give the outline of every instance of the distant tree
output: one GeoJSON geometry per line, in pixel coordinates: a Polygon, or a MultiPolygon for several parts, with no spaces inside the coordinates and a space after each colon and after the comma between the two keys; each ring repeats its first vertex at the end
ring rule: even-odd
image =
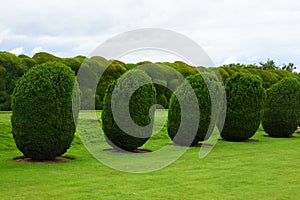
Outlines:
{"type": "Polygon", "coordinates": [[[226,64],[220,67],[236,68],[239,69],[245,69],[252,68],[256,69],[260,67],[258,66],[254,63],[255,64],[246,64],[236,63],[232,63],[230,64],[226,64]]]}
{"type": "Polygon", "coordinates": [[[291,72],[297,68],[294,66],[294,63],[287,63],[289,64],[284,64],[281,69],[284,70],[290,71],[291,72]]]}
{"type": "Polygon", "coordinates": [[[275,70],[279,69],[278,65],[277,67],[274,61],[270,59],[268,59],[267,62],[263,63],[265,62],[263,62],[258,63],[260,64],[260,68],[264,70],[275,70]]]}
{"type": "Polygon", "coordinates": [[[232,63],[230,64],[226,64],[221,67],[235,68],[240,69],[245,69],[246,67],[246,65],[244,64],[236,63],[232,63]]]}

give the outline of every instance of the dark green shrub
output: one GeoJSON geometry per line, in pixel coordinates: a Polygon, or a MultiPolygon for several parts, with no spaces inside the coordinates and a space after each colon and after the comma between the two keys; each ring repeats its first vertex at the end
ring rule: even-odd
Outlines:
{"type": "Polygon", "coordinates": [[[288,137],[293,134],[299,124],[300,120],[300,101],[299,103],[300,97],[300,82],[293,78],[285,78],[277,83],[267,90],[267,95],[265,108],[263,118],[262,124],[265,131],[267,133],[271,136],[276,137],[288,137]]]}
{"type": "Polygon", "coordinates": [[[249,74],[236,73],[227,80],[225,87],[227,99],[227,109],[225,122],[221,135],[224,139],[232,141],[242,141],[247,139],[253,136],[257,130],[260,124],[261,118],[261,111],[263,107],[263,102],[265,94],[261,79],[259,77],[249,74]]]}
{"type": "Polygon", "coordinates": [[[151,118],[154,118],[154,112],[149,112],[150,108],[156,103],[155,95],[156,97],[155,87],[151,84],[146,83],[151,83],[151,78],[144,72],[140,70],[132,69],[126,73],[117,81],[110,84],[108,88],[104,99],[103,106],[102,118],[103,126],[103,130],[107,141],[110,145],[116,149],[120,149],[130,151],[132,151],[143,145],[150,137],[152,133],[152,129],[151,118]],[[122,118],[122,125],[127,125],[129,129],[136,133],[136,127],[130,126],[130,122],[134,122],[136,126],[144,128],[143,131],[138,132],[138,135],[132,135],[130,132],[129,134],[122,130],[116,122],[115,120],[115,116],[113,116],[112,106],[118,106],[121,108],[127,108],[125,97],[130,97],[129,106],[130,118],[126,117],[121,110],[119,113],[122,118]],[[115,102],[112,101],[112,96],[113,90],[117,95],[117,101],[115,102]],[[136,90],[133,88],[140,84],[146,84],[136,90]]]}
{"type": "Polygon", "coordinates": [[[209,91],[210,89],[215,95],[218,91],[220,86],[215,76],[207,73],[203,73],[204,79],[201,74],[194,75],[187,77],[186,81],[181,84],[173,94],[170,100],[168,115],[168,123],[167,127],[169,136],[175,144],[183,146],[192,146],[197,145],[199,141],[203,141],[209,137],[212,132],[208,132],[211,121],[211,102],[212,102],[209,91]],[[182,122],[182,118],[181,107],[178,97],[183,98],[183,104],[191,104],[190,99],[193,92],[196,94],[197,99],[198,107],[200,111],[200,116],[196,116],[197,112],[192,111],[194,110],[187,111],[190,119],[196,119],[200,117],[199,124],[196,135],[192,135],[194,131],[190,131],[195,127],[186,127],[186,129],[179,133],[179,127],[182,122]],[[208,80],[209,86],[209,90],[208,88],[206,83],[204,80],[208,80]],[[190,85],[194,91],[188,89],[190,85]],[[193,139],[191,142],[191,138],[193,139]]]}
{"type": "Polygon", "coordinates": [[[74,109],[74,119],[72,109],[72,95],[74,83],[75,83],[74,92],[74,99],[73,104],[79,105],[79,89],[76,83],[74,72],[68,67],[60,63],[54,62],[49,62],[32,68],[22,77],[18,81],[13,94],[12,103],[12,107],[13,113],[11,118],[12,122],[12,133],[18,149],[27,157],[37,160],[51,160],[65,153],[70,146],[74,137],[75,129],[75,122],[79,109],[74,109]]]}
{"type": "Polygon", "coordinates": [[[168,100],[164,94],[161,94],[157,96],[156,99],[156,103],[162,106],[166,109],[168,109],[168,100]]]}

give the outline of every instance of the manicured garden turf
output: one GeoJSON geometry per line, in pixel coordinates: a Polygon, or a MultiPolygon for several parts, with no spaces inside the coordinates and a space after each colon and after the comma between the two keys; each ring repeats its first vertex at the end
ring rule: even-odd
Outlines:
{"type": "MultiPolygon", "coordinates": [[[[0,113],[0,199],[298,199],[300,195],[300,135],[294,134],[292,138],[276,138],[264,137],[265,133],[260,129],[253,138],[259,142],[246,142],[242,143],[219,141],[209,155],[203,159],[198,159],[199,148],[191,148],[177,161],[164,169],[150,173],[142,174],[133,174],[116,171],[102,164],[91,156],[82,144],[78,136],[74,140],[73,144],[66,155],[75,159],[71,162],[51,164],[37,164],[19,163],[12,161],[13,158],[22,155],[15,147],[10,131],[10,114],[0,113]]],[[[153,150],[170,142],[167,136],[165,127],[161,133],[148,141],[142,148],[153,150]]],[[[166,115],[164,111],[157,111],[158,121],[166,115]]]]}

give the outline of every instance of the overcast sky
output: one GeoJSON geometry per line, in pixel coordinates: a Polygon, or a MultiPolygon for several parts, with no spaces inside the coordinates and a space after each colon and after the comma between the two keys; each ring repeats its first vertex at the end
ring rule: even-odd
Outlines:
{"type": "MultiPolygon", "coordinates": [[[[30,1],[9,0],[2,4],[0,11],[0,51],[8,51],[18,54],[26,54],[32,56],[35,52],[46,51],[64,57],[72,57],[78,55],[88,55],[101,43],[120,33],[140,28],[159,28],[168,29],[183,34],[198,43],[208,54],[216,65],[235,62],[248,63],[257,63],[268,58],[275,60],[278,65],[285,63],[292,62],[300,67],[300,1],[294,0],[208,0],[204,1],[198,0],[158,0],[109,0],[79,1],[69,0],[30,1]]],[[[171,61],[176,58],[162,54],[152,52],[143,54],[146,58],[134,58],[134,54],[123,59],[128,62],[140,59],[146,59],[156,61],[164,59],[171,61]]]]}

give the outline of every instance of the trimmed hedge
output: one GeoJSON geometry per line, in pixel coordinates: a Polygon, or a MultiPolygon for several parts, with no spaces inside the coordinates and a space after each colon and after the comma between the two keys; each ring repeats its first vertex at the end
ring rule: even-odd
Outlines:
{"type": "MultiPolygon", "coordinates": [[[[211,99],[210,95],[209,90],[204,79],[201,74],[198,74],[187,77],[186,81],[181,84],[173,94],[170,101],[168,115],[168,121],[167,128],[169,136],[175,144],[183,146],[192,146],[196,145],[201,141],[203,141],[208,138],[211,133],[208,130],[211,120],[211,99]],[[189,99],[192,91],[188,89],[190,84],[196,95],[200,112],[200,116],[195,116],[196,113],[189,111],[189,119],[194,119],[200,117],[198,130],[195,137],[192,135],[193,131],[189,130],[189,128],[193,129],[193,127],[187,127],[184,132],[179,135],[178,131],[181,123],[181,108],[177,95],[184,99],[183,101],[188,104],[190,103],[189,99]],[[190,141],[193,136],[194,140],[190,141]]],[[[216,81],[217,79],[214,75],[206,73],[202,73],[208,81],[209,80],[211,92],[217,92],[218,86],[216,81]]]]}
{"type": "MultiPolygon", "coordinates": [[[[144,144],[150,137],[152,133],[151,118],[154,118],[154,113],[149,112],[150,108],[157,102],[155,98],[156,94],[155,87],[151,84],[146,84],[151,82],[151,78],[144,72],[142,70],[132,69],[126,73],[118,80],[122,83],[114,82],[109,85],[104,98],[103,105],[102,119],[103,125],[103,130],[107,141],[113,148],[121,150],[133,151],[144,144]],[[129,104],[129,110],[131,118],[124,117],[123,124],[130,124],[129,122],[133,121],[137,126],[145,128],[139,133],[138,137],[128,134],[121,129],[116,123],[115,119],[112,112],[112,104],[124,107],[129,102],[124,102],[124,96],[125,98],[132,94],[129,104]],[[112,94],[115,89],[118,95],[118,102],[112,102],[112,94]],[[132,89],[140,84],[145,84],[144,86],[140,87],[135,91],[132,89]],[[151,126],[145,127],[150,124],[151,126]]],[[[132,130],[133,127],[127,127],[132,130]]]]}
{"type": "Polygon", "coordinates": [[[234,73],[228,80],[225,86],[226,93],[227,99],[227,110],[225,122],[223,129],[221,133],[222,138],[232,141],[242,141],[247,139],[253,136],[257,130],[260,124],[261,118],[261,111],[263,107],[263,102],[265,94],[265,91],[262,85],[262,80],[258,77],[250,74],[238,73],[234,73]]]}
{"type": "Polygon", "coordinates": [[[217,68],[219,73],[220,73],[221,76],[224,83],[225,84],[227,79],[229,78],[229,73],[221,67],[220,67],[218,68],[217,68]]]}
{"type": "Polygon", "coordinates": [[[16,144],[18,148],[25,156],[35,160],[52,160],[66,152],[70,146],[74,137],[75,129],[75,120],[77,119],[79,108],[74,109],[74,115],[73,117],[72,101],[73,87],[75,82],[74,93],[74,104],[79,105],[79,90],[74,73],[71,69],[63,64],[56,62],[49,62],[32,68],[23,76],[19,79],[14,90],[12,98],[12,107],[13,113],[11,118],[12,122],[12,133],[16,144]]]}
{"type": "Polygon", "coordinates": [[[22,61],[22,59],[18,57],[11,53],[5,52],[0,52],[0,110],[11,110],[11,96],[13,92],[15,85],[17,81],[28,69],[24,64],[22,61]]]}
{"type": "Polygon", "coordinates": [[[267,70],[257,69],[249,69],[247,70],[251,72],[251,74],[256,75],[262,78],[263,82],[263,86],[265,89],[269,88],[276,83],[281,80],[281,77],[275,73],[271,73],[271,72],[267,70]]]}
{"type": "Polygon", "coordinates": [[[262,124],[265,131],[267,133],[271,136],[276,137],[288,137],[293,134],[299,124],[300,120],[300,101],[299,103],[300,97],[300,84],[298,80],[293,78],[285,78],[267,90],[267,97],[266,104],[264,112],[262,124]]]}

